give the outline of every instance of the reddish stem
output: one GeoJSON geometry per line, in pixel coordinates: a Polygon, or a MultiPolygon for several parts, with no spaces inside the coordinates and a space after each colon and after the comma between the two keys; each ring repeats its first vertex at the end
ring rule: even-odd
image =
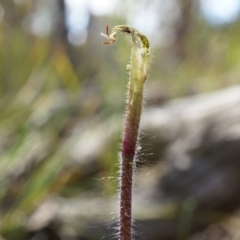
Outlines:
{"type": "Polygon", "coordinates": [[[146,79],[148,69],[150,61],[150,52],[148,39],[134,28],[124,25],[118,25],[113,28],[111,33],[109,36],[108,25],[106,28],[106,34],[100,34],[109,40],[108,42],[104,42],[101,44],[113,44],[116,40],[116,35],[118,32],[127,34],[131,36],[132,40],[131,65],[130,68],[130,77],[128,85],[128,94],[123,134],[120,159],[121,163],[120,184],[120,223],[119,236],[120,240],[132,240],[133,231],[132,226],[132,200],[133,178],[135,163],[136,148],[138,141],[139,127],[142,109],[143,95],[143,86],[146,79]],[[140,42],[140,46],[138,46],[138,41],[140,42]]]}
{"type": "Polygon", "coordinates": [[[138,136],[140,120],[142,109],[142,103],[143,89],[137,89],[141,91],[134,92],[129,85],[128,95],[128,99],[126,111],[126,115],[123,134],[121,149],[121,163],[120,186],[120,225],[119,234],[120,240],[132,240],[132,199],[133,179],[133,175],[135,166],[135,162],[134,162],[137,144],[138,140],[138,136]]]}

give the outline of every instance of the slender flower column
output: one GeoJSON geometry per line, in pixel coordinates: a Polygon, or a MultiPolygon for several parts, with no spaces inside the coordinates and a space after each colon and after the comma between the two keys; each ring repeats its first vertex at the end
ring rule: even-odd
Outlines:
{"type": "Polygon", "coordinates": [[[103,44],[111,44],[115,42],[117,32],[124,33],[130,36],[132,41],[131,60],[130,64],[128,67],[130,71],[130,78],[128,84],[128,91],[126,105],[126,110],[124,126],[121,146],[120,161],[120,211],[119,234],[119,240],[132,240],[133,236],[132,223],[132,199],[133,177],[135,166],[135,159],[138,142],[140,120],[142,111],[143,97],[144,84],[147,77],[150,61],[150,51],[148,39],[138,31],[130,26],[120,25],[113,28],[111,34],[108,33],[108,27],[107,25],[106,34],[101,34],[107,38],[108,38],[109,42],[103,42],[103,44]]]}

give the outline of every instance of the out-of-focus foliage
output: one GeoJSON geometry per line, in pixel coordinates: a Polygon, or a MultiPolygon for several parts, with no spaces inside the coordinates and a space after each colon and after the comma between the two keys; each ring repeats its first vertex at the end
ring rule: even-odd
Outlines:
{"type": "MultiPolygon", "coordinates": [[[[116,182],[110,184],[106,181],[97,181],[93,179],[116,174],[116,168],[119,134],[112,136],[108,146],[101,151],[102,155],[97,157],[93,165],[86,165],[87,158],[83,158],[78,149],[86,149],[100,139],[94,139],[88,133],[90,129],[97,129],[98,124],[120,114],[124,108],[124,93],[128,75],[125,69],[129,53],[129,44],[124,37],[118,39],[119,44],[109,47],[100,45],[101,39],[99,32],[104,32],[106,24],[114,25],[126,23],[127,14],[137,7],[133,4],[130,8],[123,5],[119,15],[97,17],[91,14],[87,30],[88,36],[86,42],[78,47],[70,44],[67,37],[68,30],[64,21],[67,11],[63,0],[49,1],[17,1],[7,0],[0,3],[2,16],[0,23],[0,206],[1,217],[0,233],[8,239],[23,239],[26,231],[24,227],[28,217],[47,196],[54,194],[70,198],[88,191],[95,192],[96,195],[101,193],[114,194],[116,190],[116,182]],[[33,35],[32,24],[37,12],[45,8],[49,9],[51,16],[51,29],[41,36],[33,35]],[[83,134],[85,142],[78,141],[83,134]]],[[[238,82],[240,71],[239,21],[220,27],[212,27],[199,15],[199,9],[189,1],[177,1],[181,18],[171,26],[174,35],[168,39],[169,44],[155,47],[151,74],[148,84],[148,98],[150,104],[158,104],[171,98],[215,90],[238,82]]],[[[156,29],[155,37],[159,37],[156,29]]]]}

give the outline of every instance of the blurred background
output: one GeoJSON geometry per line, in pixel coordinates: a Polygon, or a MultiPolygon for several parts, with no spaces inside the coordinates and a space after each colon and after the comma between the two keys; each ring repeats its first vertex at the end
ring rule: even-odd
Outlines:
{"type": "Polygon", "coordinates": [[[34,240],[77,240],[114,239],[117,217],[117,197],[118,155],[128,75],[126,67],[129,61],[130,41],[126,36],[119,36],[115,45],[100,45],[105,40],[100,35],[108,24],[110,28],[120,24],[129,24],[149,37],[153,52],[151,71],[146,86],[146,100],[143,121],[142,149],[140,150],[135,193],[136,239],[238,239],[240,222],[237,212],[240,201],[239,190],[240,156],[239,111],[240,41],[240,0],[234,0],[134,0],[130,1],[110,0],[33,0],[0,0],[0,7],[0,235],[0,239],[13,240],[29,239],[34,240]],[[207,213],[199,217],[198,213],[207,209],[207,213]],[[179,115],[183,125],[178,125],[179,115]],[[228,122],[228,116],[235,120],[228,122]]]}

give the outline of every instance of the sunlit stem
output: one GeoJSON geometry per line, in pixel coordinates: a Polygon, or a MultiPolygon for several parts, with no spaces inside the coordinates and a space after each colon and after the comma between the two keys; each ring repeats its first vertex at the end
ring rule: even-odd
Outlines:
{"type": "Polygon", "coordinates": [[[108,39],[108,42],[104,42],[101,44],[113,44],[116,40],[116,35],[118,32],[127,34],[131,36],[132,44],[131,56],[130,73],[130,78],[128,84],[128,89],[126,105],[126,110],[123,133],[121,146],[120,161],[120,210],[119,233],[119,240],[133,240],[132,217],[132,199],[133,177],[135,166],[135,159],[138,142],[140,120],[142,111],[144,85],[148,72],[150,60],[150,55],[149,42],[147,38],[135,29],[131,27],[123,25],[120,25],[113,28],[111,34],[109,34],[107,25],[106,34],[101,34],[108,39]]]}

